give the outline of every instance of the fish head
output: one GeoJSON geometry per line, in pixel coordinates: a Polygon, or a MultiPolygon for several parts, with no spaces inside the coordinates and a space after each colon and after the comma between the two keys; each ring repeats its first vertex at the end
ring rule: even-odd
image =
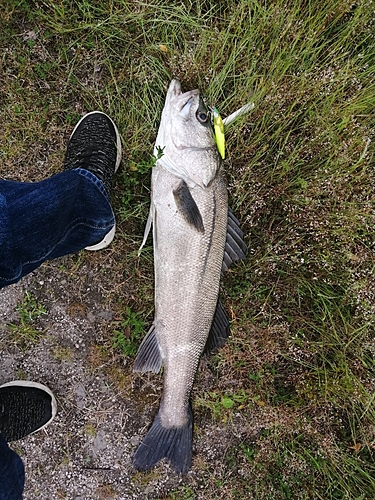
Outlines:
{"type": "Polygon", "coordinates": [[[210,114],[198,90],[193,90],[183,93],[181,89],[181,83],[177,80],[172,80],[167,93],[154,151],[156,157],[158,151],[162,150],[161,165],[185,180],[189,187],[199,185],[204,188],[208,186],[215,176],[220,166],[221,161],[216,144],[210,114]]]}

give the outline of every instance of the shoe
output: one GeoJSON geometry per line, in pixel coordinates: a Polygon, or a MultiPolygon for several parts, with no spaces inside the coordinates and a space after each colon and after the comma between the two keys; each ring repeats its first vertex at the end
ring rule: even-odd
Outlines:
{"type": "Polygon", "coordinates": [[[0,433],[7,442],[19,440],[30,434],[38,431],[46,427],[55,417],[57,410],[57,404],[53,393],[45,386],[36,382],[24,381],[14,381],[0,386],[0,433]]]}
{"type": "MultiPolygon", "coordinates": [[[[109,196],[113,177],[119,166],[121,161],[121,143],[119,133],[115,124],[109,116],[99,111],[93,111],[82,117],[75,127],[72,133],[68,144],[64,162],[64,170],[69,170],[79,168],[85,169],[93,173],[103,184],[109,196]]],[[[99,250],[109,245],[113,239],[116,229],[115,225],[104,238],[101,242],[86,248],[88,250],[99,250]]]]}
{"type": "Polygon", "coordinates": [[[116,126],[110,117],[104,113],[97,111],[93,111],[82,117],[75,127],[72,133],[68,144],[64,162],[64,170],[80,168],[86,169],[95,175],[104,185],[108,194],[110,193],[113,175],[118,169],[121,159],[121,143],[119,133],[116,126]]]}

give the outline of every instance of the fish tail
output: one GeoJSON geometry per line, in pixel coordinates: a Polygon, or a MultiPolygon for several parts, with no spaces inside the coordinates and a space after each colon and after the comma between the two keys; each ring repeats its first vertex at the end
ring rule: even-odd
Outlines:
{"type": "Polygon", "coordinates": [[[188,414],[189,417],[188,422],[185,426],[176,428],[167,428],[162,425],[160,417],[160,413],[157,414],[150,429],[136,451],[133,460],[133,464],[136,469],[142,471],[151,470],[161,459],[166,458],[172,465],[177,473],[186,474],[191,466],[192,456],[192,438],[193,416],[190,404],[188,414]]]}

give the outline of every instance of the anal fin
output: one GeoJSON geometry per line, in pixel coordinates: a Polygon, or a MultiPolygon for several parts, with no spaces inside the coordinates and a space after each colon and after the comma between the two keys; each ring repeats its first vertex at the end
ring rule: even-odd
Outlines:
{"type": "Polygon", "coordinates": [[[146,336],[142,342],[138,350],[137,356],[134,363],[133,370],[135,372],[152,372],[157,373],[160,371],[162,364],[162,358],[156,335],[155,328],[153,324],[146,336]]]}

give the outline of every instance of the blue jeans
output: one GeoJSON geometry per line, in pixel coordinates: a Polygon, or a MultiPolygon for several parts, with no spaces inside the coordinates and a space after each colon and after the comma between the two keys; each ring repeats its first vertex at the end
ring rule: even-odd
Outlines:
{"type": "Polygon", "coordinates": [[[24,465],[20,457],[12,450],[8,446],[6,442],[0,434],[0,500],[21,500],[25,479],[24,465]]]}
{"type": "MultiPolygon", "coordinates": [[[[113,212],[106,192],[101,182],[89,171],[81,169],[62,172],[38,183],[25,183],[0,180],[0,288],[15,282],[41,265],[44,261],[49,260],[78,251],[101,241],[113,227],[115,222],[113,212]]],[[[25,476],[22,460],[7,444],[0,434],[0,500],[21,500],[25,476]]]]}
{"type": "Polygon", "coordinates": [[[62,172],[40,182],[34,183],[26,183],[0,180],[0,288],[20,280],[23,276],[37,268],[45,261],[76,252],[101,241],[114,225],[114,215],[103,185],[90,171],[80,169],[62,172]]]}

